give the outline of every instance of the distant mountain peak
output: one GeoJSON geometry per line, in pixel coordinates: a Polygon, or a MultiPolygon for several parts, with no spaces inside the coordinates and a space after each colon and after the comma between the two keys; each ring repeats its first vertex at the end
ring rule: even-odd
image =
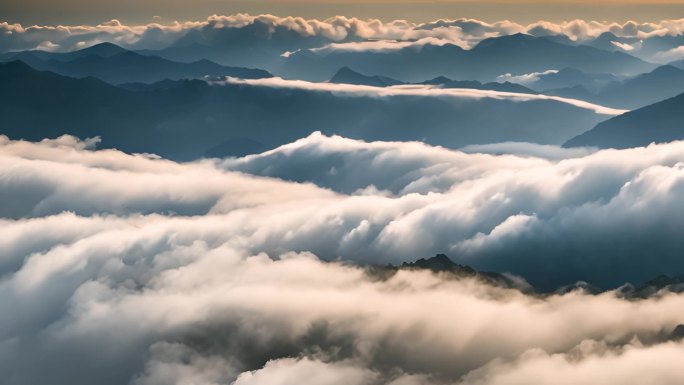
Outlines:
{"type": "Polygon", "coordinates": [[[528,34],[522,33],[516,33],[514,34],[489,38],[483,40],[473,48],[475,49],[495,46],[504,45],[516,44],[516,43],[532,41],[542,40],[542,39],[528,34]]]}
{"type": "Polygon", "coordinates": [[[425,269],[435,271],[449,271],[467,275],[473,275],[477,272],[468,266],[464,266],[454,263],[446,254],[437,254],[436,256],[427,259],[423,258],[411,263],[404,262],[401,266],[403,268],[414,268],[425,269]]]}
{"type": "Polygon", "coordinates": [[[81,52],[85,54],[91,55],[95,55],[105,57],[110,57],[118,54],[125,53],[130,51],[119,46],[113,43],[107,42],[103,42],[105,43],[100,43],[87,48],[82,49],[81,52]]]}
{"type": "Polygon", "coordinates": [[[672,65],[667,64],[658,67],[651,72],[649,73],[652,75],[663,75],[678,74],[683,72],[684,70],[672,65]]]}
{"type": "Polygon", "coordinates": [[[433,85],[440,84],[444,84],[452,82],[453,80],[445,76],[439,76],[429,80],[428,80],[422,83],[424,84],[433,85]]]}
{"type": "Polygon", "coordinates": [[[610,39],[612,40],[619,39],[619,37],[613,33],[609,31],[607,31],[602,33],[594,40],[601,39],[610,39]]]}
{"type": "Polygon", "coordinates": [[[383,76],[370,76],[362,74],[354,70],[347,66],[342,66],[328,82],[332,83],[362,85],[381,87],[403,84],[401,81],[391,78],[383,76]]]}
{"type": "Polygon", "coordinates": [[[38,72],[42,72],[36,70],[32,67],[24,62],[20,60],[14,60],[7,62],[0,62],[0,79],[5,78],[10,78],[22,75],[32,74],[38,72]]]}

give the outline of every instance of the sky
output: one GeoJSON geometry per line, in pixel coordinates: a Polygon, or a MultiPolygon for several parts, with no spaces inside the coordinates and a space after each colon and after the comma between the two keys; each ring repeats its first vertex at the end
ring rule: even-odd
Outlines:
{"type": "Polygon", "coordinates": [[[280,16],[294,15],[310,18],[323,18],[336,15],[354,16],[365,18],[378,18],[383,20],[404,19],[420,22],[442,18],[454,18],[467,17],[490,21],[507,19],[519,22],[530,22],[540,20],[559,21],[579,18],[603,21],[624,21],[628,20],[651,21],[684,17],[684,0],[665,0],[654,2],[643,0],[618,1],[614,0],[523,1],[503,0],[466,1],[452,0],[429,0],[393,1],[389,0],[361,1],[352,0],[342,1],[284,0],[241,1],[225,0],[121,0],[116,2],[97,0],[67,0],[57,1],[35,0],[3,0],[0,4],[0,20],[9,22],[27,24],[89,24],[110,20],[114,18],[130,23],[148,22],[153,19],[166,21],[202,19],[211,14],[232,14],[240,12],[255,14],[269,13],[280,16]]]}

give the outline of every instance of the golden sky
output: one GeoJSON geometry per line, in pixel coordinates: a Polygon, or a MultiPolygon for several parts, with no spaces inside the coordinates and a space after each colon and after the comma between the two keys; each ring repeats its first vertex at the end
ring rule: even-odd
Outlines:
{"type": "Polygon", "coordinates": [[[507,0],[375,0],[371,1],[353,0],[193,0],[58,0],[0,0],[0,20],[33,24],[66,24],[95,23],[115,18],[132,23],[149,22],[154,15],[166,20],[198,20],[215,13],[226,14],[239,12],[256,13],[269,13],[281,16],[294,15],[312,18],[322,18],[339,14],[366,18],[371,17],[387,20],[400,18],[416,21],[425,21],[440,18],[472,17],[489,21],[507,19],[522,22],[529,22],[541,19],[559,21],[578,18],[595,20],[622,21],[630,20],[653,21],[671,18],[684,18],[684,0],[660,0],[656,2],[644,0],[530,0],[525,1],[507,0]]]}

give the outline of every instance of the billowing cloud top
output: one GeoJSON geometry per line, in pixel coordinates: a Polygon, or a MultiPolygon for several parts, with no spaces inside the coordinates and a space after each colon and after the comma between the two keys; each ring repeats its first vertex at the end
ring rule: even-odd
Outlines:
{"type": "Polygon", "coordinates": [[[347,262],[395,263],[441,252],[479,267],[522,274],[535,284],[561,284],[577,278],[605,285],[664,272],[682,272],[681,212],[684,181],[684,142],[624,150],[561,149],[514,143],[455,151],[414,143],[364,142],[315,134],[258,156],[180,164],[155,157],[92,149],[98,140],[82,142],[70,137],[31,143],[0,138],[0,195],[12,205],[0,205],[0,312],[0,370],[5,384],[252,384],[295,383],[380,385],[447,384],[681,384],[684,378],[680,365],[684,344],[668,340],[673,328],[684,320],[684,295],[667,293],[637,302],[621,299],[613,292],[592,296],[576,292],[563,295],[531,296],[468,279],[455,280],[426,272],[403,271],[382,280],[347,262]],[[327,264],[318,257],[337,260],[327,264]]]}

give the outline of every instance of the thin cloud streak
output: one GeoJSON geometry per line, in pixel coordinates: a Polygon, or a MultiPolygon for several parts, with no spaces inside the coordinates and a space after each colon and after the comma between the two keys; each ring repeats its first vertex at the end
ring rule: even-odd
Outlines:
{"type": "MultiPolygon", "coordinates": [[[[406,85],[386,87],[379,87],[360,85],[327,83],[309,82],[301,80],[288,80],[277,77],[262,79],[240,79],[227,77],[224,81],[230,84],[246,84],[254,86],[302,89],[312,91],[329,92],[347,95],[374,96],[378,97],[403,95],[408,96],[439,97],[474,99],[488,98],[518,101],[551,100],[593,111],[599,114],[614,116],[622,114],[629,111],[607,107],[580,100],[548,95],[536,94],[528,94],[487,90],[472,89],[442,88],[424,85],[406,85]]],[[[211,84],[221,84],[213,80],[211,84]]]]}

